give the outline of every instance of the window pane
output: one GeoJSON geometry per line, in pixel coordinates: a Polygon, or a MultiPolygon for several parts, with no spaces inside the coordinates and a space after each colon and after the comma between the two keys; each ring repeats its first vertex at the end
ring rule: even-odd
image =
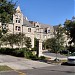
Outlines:
{"type": "Polygon", "coordinates": [[[18,20],[18,23],[20,23],[20,20],[18,20]]]}
{"type": "Polygon", "coordinates": [[[20,29],[22,28],[18,27],[18,31],[22,30],[20,29]]]}
{"type": "Polygon", "coordinates": [[[16,25],[15,30],[17,30],[17,26],[16,25]]]}
{"type": "Polygon", "coordinates": [[[28,28],[28,32],[31,32],[31,28],[28,28]]]}

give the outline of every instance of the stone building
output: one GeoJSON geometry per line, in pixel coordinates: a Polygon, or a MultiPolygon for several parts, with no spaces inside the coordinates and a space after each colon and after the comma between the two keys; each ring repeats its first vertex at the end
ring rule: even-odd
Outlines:
{"type": "MultiPolygon", "coordinates": [[[[49,38],[55,37],[54,36],[53,34],[54,32],[53,26],[48,25],[44,24],[42,24],[38,22],[29,21],[26,16],[25,18],[21,11],[20,7],[18,6],[16,10],[16,12],[17,13],[13,14],[13,22],[8,24],[7,26],[8,30],[8,33],[13,33],[11,34],[15,33],[13,34],[17,33],[21,33],[20,32],[25,34],[26,36],[31,38],[32,49],[34,46],[34,38],[36,38],[43,41],[49,38]]],[[[1,26],[1,22],[0,24],[1,26]]]]}

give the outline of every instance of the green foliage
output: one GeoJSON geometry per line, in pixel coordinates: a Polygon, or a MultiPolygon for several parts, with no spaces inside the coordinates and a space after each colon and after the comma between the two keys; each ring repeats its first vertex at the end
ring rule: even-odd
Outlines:
{"type": "Polygon", "coordinates": [[[70,43],[75,43],[75,20],[66,20],[64,24],[65,30],[67,31],[66,34],[67,34],[70,39],[71,37],[71,41],[68,43],[72,44],[70,43]]]}
{"type": "Polygon", "coordinates": [[[0,21],[3,23],[7,23],[11,21],[12,19],[12,17],[15,11],[15,4],[11,1],[13,0],[0,0],[0,21]]]}
{"type": "Polygon", "coordinates": [[[53,49],[56,44],[55,41],[56,43],[56,39],[54,38],[50,38],[52,39],[47,39],[45,43],[46,45],[47,50],[48,49],[52,49],[53,51],[52,47],[53,49]]]}
{"type": "Polygon", "coordinates": [[[35,60],[39,60],[39,59],[36,55],[32,55],[31,57],[30,55],[30,59],[35,60]]]}
{"type": "Polygon", "coordinates": [[[26,48],[29,48],[27,49],[31,48],[32,44],[31,46],[31,38],[30,37],[26,37],[25,40],[25,44],[26,48]]]}
{"type": "Polygon", "coordinates": [[[34,38],[34,50],[37,51],[38,49],[38,39],[36,38],[34,38]]]}
{"type": "Polygon", "coordinates": [[[41,60],[45,60],[47,58],[44,56],[40,56],[39,59],[41,60]]]}
{"type": "Polygon", "coordinates": [[[61,26],[61,23],[56,30],[55,36],[57,45],[56,44],[58,51],[65,49],[64,48],[64,41],[65,43],[64,39],[65,39],[63,34],[64,32],[64,27],[61,26]]]}
{"type": "Polygon", "coordinates": [[[24,57],[24,50],[20,49],[16,49],[14,50],[12,55],[19,57],[24,57]]]}
{"type": "Polygon", "coordinates": [[[56,53],[63,49],[63,47],[58,41],[56,38],[50,38],[52,39],[47,39],[45,43],[46,44],[46,48],[50,50],[50,52],[55,52],[56,53]]]}
{"type": "Polygon", "coordinates": [[[9,67],[4,65],[0,65],[0,71],[9,71],[12,70],[10,71],[14,70],[9,67]]]}
{"type": "Polygon", "coordinates": [[[20,48],[22,49],[14,48],[16,49],[8,48],[1,48],[0,51],[1,54],[13,55],[19,57],[23,57],[31,59],[33,56],[32,52],[26,48],[20,48]]]}
{"type": "Polygon", "coordinates": [[[13,49],[13,45],[15,45],[19,46],[23,45],[24,42],[25,44],[25,38],[26,38],[24,34],[20,33],[18,34],[7,34],[3,36],[1,40],[6,44],[10,44],[10,45],[13,49]]]}
{"type": "Polygon", "coordinates": [[[53,38],[48,39],[45,41],[45,45],[47,49],[48,49],[52,52],[56,52],[55,53],[59,52],[59,51],[64,49],[64,44],[63,46],[64,42],[64,37],[63,36],[64,30],[63,26],[62,28],[60,24],[56,30],[55,37],[53,38]]]}
{"type": "Polygon", "coordinates": [[[56,30],[55,37],[56,38],[58,43],[61,45],[65,44],[64,43],[64,34],[63,36],[64,31],[64,27],[61,26],[61,23],[56,30]]]}
{"type": "Polygon", "coordinates": [[[71,52],[75,52],[75,17],[73,17],[72,20],[66,20],[64,23],[65,30],[65,34],[66,34],[68,39],[70,39],[68,43],[69,45],[68,50],[71,52]],[[74,45],[71,45],[72,44],[74,45]]]}
{"type": "Polygon", "coordinates": [[[36,38],[34,38],[34,50],[36,51],[36,55],[38,59],[39,47],[39,40],[36,38]]]}
{"type": "Polygon", "coordinates": [[[5,54],[12,55],[14,50],[16,49],[6,48],[0,48],[0,52],[1,54],[5,54]]]}

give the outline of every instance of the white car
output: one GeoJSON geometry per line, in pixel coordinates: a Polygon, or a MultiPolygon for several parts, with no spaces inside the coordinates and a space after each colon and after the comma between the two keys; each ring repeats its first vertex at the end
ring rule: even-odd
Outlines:
{"type": "Polygon", "coordinates": [[[72,55],[68,57],[68,62],[66,63],[71,64],[75,64],[75,52],[71,54],[72,55]]]}

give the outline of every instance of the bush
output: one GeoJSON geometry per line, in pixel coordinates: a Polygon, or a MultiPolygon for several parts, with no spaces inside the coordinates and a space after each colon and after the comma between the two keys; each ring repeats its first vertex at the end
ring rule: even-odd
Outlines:
{"type": "Polygon", "coordinates": [[[1,48],[0,51],[1,54],[5,54],[12,55],[12,54],[14,50],[15,49],[7,48],[1,48]]]}
{"type": "Polygon", "coordinates": [[[41,60],[45,60],[47,58],[43,56],[40,56],[39,59],[41,60]]]}
{"type": "Polygon", "coordinates": [[[32,51],[31,51],[26,48],[20,48],[22,49],[14,48],[16,49],[8,48],[1,48],[0,51],[1,54],[14,55],[12,56],[23,57],[30,59],[36,59],[38,58],[34,55],[33,55],[32,51]]]}
{"type": "Polygon", "coordinates": [[[59,52],[61,53],[59,54],[68,54],[68,50],[63,50],[59,52]]]}
{"type": "Polygon", "coordinates": [[[36,55],[32,55],[30,58],[33,60],[39,60],[39,59],[36,55]]]}
{"type": "Polygon", "coordinates": [[[14,48],[16,49],[8,48],[1,48],[0,51],[1,54],[14,55],[15,56],[24,57],[24,51],[22,49],[14,48]]]}
{"type": "Polygon", "coordinates": [[[20,49],[21,50],[15,50],[13,51],[13,55],[19,57],[24,57],[24,51],[20,49]]]}
{"type": "Polygon", "coordinates": [[[25,49],[24,52],[24,57],[29,58],[30,59],[33,55],[31,51],[27,49],[25,49]]]}

